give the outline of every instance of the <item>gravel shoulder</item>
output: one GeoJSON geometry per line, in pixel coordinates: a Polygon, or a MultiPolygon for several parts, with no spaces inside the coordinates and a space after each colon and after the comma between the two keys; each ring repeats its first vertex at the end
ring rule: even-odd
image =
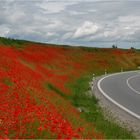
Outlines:
{"type": "Polygon", "coordinates": [[[98,81],[102,78],[104,77],[102,76],[97,78],[92,82],[93,84],[91,86],[92,92],[95,97],[99,100],[99,104],[103,110],[105,115],[108,118],[106,119],[110,119],[116,122],[121,125],[121,126],[126,128],[130,131],[131,131],[135,134],[138,139],[140,139],[140,120],[132,116],[126,112],[110,101],[100,92],[97,86],[98,81]]]}

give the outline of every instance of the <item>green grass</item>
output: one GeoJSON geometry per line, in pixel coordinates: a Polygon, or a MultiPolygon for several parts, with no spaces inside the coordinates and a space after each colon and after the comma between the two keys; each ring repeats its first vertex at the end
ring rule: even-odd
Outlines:
{"type": "Polygon", "coordinates": [[[54,84],[49,83],[45,83],[44,86],[50,90],[51,90],[63,97],[66,97],[65,93],[64,93],[53,85],[54,84]]]}
{"type": "Polygon", "coordinates": [[[45,139],[47,135],[48,140],[49,139],[50,139],[52,135],[50,131],[46,131],[44,130],[40,131],[39,132],[38,127],[42,126],[43,127],[39,122],[38,119],[35,119],[34,122],[33,122],[30,124],[26,124],[26,126],[27,130],[26,130],[29,134],[30,135],[25,135],[25,138],[29,138],[27,137],[31,135],[30,134],[36,135],[36,139],[41,139],[39,138],[45,139]]]}
{"type": "MultiPolygon", "coordinates": [[[[81,117],[85,119],[88,123],[89,122],[94,124],[97,131],[102,132],[105,136],[106,139],[134,139],[135,137],[134,135],[125,128],[121,127],[117,124],[110,118],[110,120],[105,117],[103,112],[101,108],[98,103],[98,101],[94,96],[90,96],[86,95],[87,91],[89,91],[89,81],[91,81],[91,79],[92,75],[89,73],[84,75],[72,83],[67,83],[69,84],[65,85],[71,89],[71,95],[67,95],[50,83],[44,83],[46,84],[44,86],[48,89],[53,91],[69,101],[77,108],[82,108],[81,117]]],[[[111,59],[110,56],[106,51],[105,55],[104,53],[101,49],[95,48],[77,47],[77,49],[82,50],[86,52],[98,52],[98,57],[101,58],[106,58],[109,62],[109,68],[107,68],[107,71],[111,73],[120,71],[120,67],[115,60],[115,56],[113,54],[111,59]]],[[[8,39],[0,37],[0,44],[8,46],[11,46],[19,48],[24,46],[29,41],[10,39],[8,39]]],[[[93,68],[91,73],[95,73],[97,77],[98,76],[104,74],[104,69],[102,68],[95,67],[95,69],[93,68]]],[[[30,94],[33,95],[37,103],[37,104],[41,104],[41,100],[39,100],[37,96],[34,96],[30,90],[30,94]]],[[[5,80],[4,83],[9,86],[13,85],[10,80],[5,80]]],[[[130,70],[130,67],[134,70],[136,66],[132,66],[130,65],[129,69],[128,67],[124,68],[126,70],[130,70]]],[[[34,122],[32,125],[36,128],[39,126],[38,122],[34,122]]],[[[74,49],[75,47],[62,46],[65,48],[72,49],[74,49]]],[[[139,65],[139,60],[140,59],[136,60],[138,64],[136,65],[139,65]]],[[[34,129],[36,130],[28,130],[33,132],[38,130],[34,129]]],[[[43,131],[42,136],[43,137],[45,136],[43,131]]],[[[92,63],[96,65],[96,61],[92,63]]],[[[138,49],[137,52],[139,51],[138,49]]],[[[77,58],[77,53],[76,56],[77,58]]]]}
{"type": "Polygon", "coordinates": [[[18,47],[16,48],[22,47],[27,43],[29,43],[29,41],[21,40],[14,39],[8,38],[0,37],[0,44],[8,46],[18,47]]]}
{"type": "Polygon", "coordinates": [[[76,107],[80,107],[85,109],[85,111],[81,112],[81,117],[85,119],[87,121],[91,123],[96,126],[97,131],[102,131],[105,136],[106,139],[135,139],[135,136],[125,128],[123,128],[116,123],[110,118],[110,120],[105,117],[103,112],[98,103],[98,100],[94,97],[96,96],[88,96],[85,94],[89,89],[89,81],[91,81],[91,75],[85,75],[80,78],[74,83],[69,84],[69,86],[71,89],[73,94],[69,98],[74,106],[76,107]]]}
{"type": "Polygon", "coordinates": [[[4,78],[3,81],[3,83],[7,85],[8,86],[13,86],[13,85],[12,81],[8,78],[4,78]]]}
{"type": "Polygon", "coordinates": [[[82,110],[81,114],[81,118],[85,119],[88,122],[93,123],[94,126],[95,124],[96,131],[101,132],[104,134],[106,139],[136,139],[134,135],[125,128],[123,128],[116,123],[115,122],[112,118],[108,119],[108,117],[105,117],[103,111],[100,106],[99,107],[98,101],[95,96],[91,96],[86,94],[90,90],[89,85],[89,81],[91,81],[92,74],[85,74],[85,75],[76,80],[75,82],[67,84],[66,86],[70,88],[72,92],[71,92],[72,94],[71,95],[67,95],[58,89],[53,85],[49,83],[45,83],[45,87],[49,89],[49,90],[53,90],[54,92],[58,94],[64,98],[68,100],[77,108],[81,108],[82,110]]]}

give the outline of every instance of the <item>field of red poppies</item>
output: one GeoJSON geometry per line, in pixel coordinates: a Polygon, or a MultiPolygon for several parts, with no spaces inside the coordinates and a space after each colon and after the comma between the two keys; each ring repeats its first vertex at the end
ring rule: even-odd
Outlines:
{"type": "MultiPolygon", "coordinates": [[[[36,43],[26,43],[20,47],[18,47],[15,45],[6,45],[2,43],[0,45],[0,139],[4,139],[11,138],[9,139],[30,138],[63,138],[68,139],[77,138],[90,138],[101,139],[105,137],[105,135],[103,131],[96,129],[96,122],[94,123],[89,122],[83,117],[81,117],[81,114],[76,107],[74,107],[69,99],[73,94],[73,90],[68,86],[73,83],[78,79],[85,75],[89,75],[89,76],[93,73],[100,75],[104,73],[104,69],[106,69],[110,72],[119,71],[122,66],[126,70],[138,68],[137,67],[140,63],[139,51],[130,50],[110,49],[83,48],[79,47],[78,48],[53,45],[48,45],[36,43]]],[[[76,86],[75,89],[79,89],[76,86]]]]}

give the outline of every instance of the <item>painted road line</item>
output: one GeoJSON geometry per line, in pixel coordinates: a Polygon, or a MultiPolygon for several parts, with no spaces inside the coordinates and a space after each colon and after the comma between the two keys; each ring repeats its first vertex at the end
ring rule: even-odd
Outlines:
{"type": "MultiPolygon", "coordinates": [[[[101,87],[101,82],[105,79],[112,76],[122,74],[124,73],[115,73],[117,74],[112,74],[104,77],[99,80],[97,84],[98,88],[103,95],[110,101],[116,105],[120,108],[128,113],[133,116],[140,120],[140,116],[132,111],[128,109],[122,105],[120,104],[116,101],[107,95],[108,94],[104,92],[101,87]]],[[[126,73],[130,73],[133,71],[129,72],[123,72],[126,73]]]]}
{"type": "Polygon", "coordinates": [[[134,75],[136,76],[129,77],[126,82],[128,86],[131,90],[137,94],[139,94],[140,96],[140,92],[134,89],[129,82],[131,80],[137,77],[140,77],[140,75],[134,75]]]}

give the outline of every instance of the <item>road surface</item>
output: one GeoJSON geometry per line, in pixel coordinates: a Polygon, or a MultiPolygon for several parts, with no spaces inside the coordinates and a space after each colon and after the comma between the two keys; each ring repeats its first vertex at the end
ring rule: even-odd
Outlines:
{"type": "Polygon", "coordinates": [[[127,72],[114,74],[106,76],[98,81],[98,88],[103,95],[109,100],[128,113],[140,120],[140,71],[134,71],[132,72],[127,72]]]}

